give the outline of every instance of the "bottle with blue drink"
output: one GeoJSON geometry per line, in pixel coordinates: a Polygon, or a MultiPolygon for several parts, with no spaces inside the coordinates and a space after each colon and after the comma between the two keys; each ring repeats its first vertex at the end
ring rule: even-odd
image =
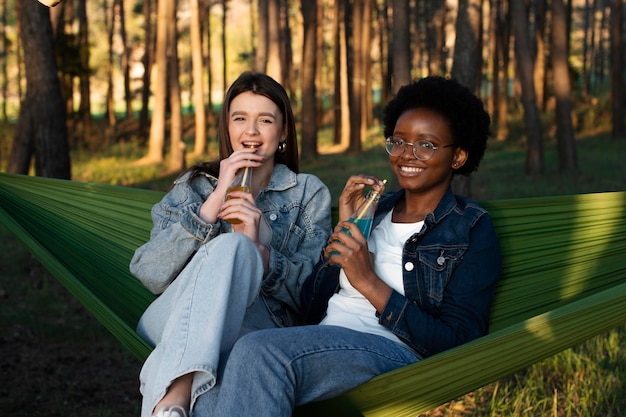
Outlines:
{"type": "MultiPolygon", "coordinates": [[[[380,191],[373,189],[369,191],[364,202],[357,209],[348,221],[356,224],[365,238],[368,239],[371,232],[374,215],[380,198],[380,194],[384,188],[387,180],[383,180],[383,184],[380,191]]],[[[349,235],[351,235],[350,231],[345,228],[341,230],[349,235]]],[[[333,251],[330,256],[337,253],[333,251]]]]}

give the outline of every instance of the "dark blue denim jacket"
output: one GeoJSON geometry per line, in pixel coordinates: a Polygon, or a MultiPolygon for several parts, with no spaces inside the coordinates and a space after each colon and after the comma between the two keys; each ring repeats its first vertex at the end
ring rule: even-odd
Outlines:
{"type": "MultiPolygon", "coordinates": [[[[405,242],[402,256],[403,268],[404,296],[394,290],[379,318],[379,323],[390,330],[411,347],[423,358],[472,340],[487,333],[490,307],[497,281],[501,274],[501,253],[498,239],[489,214],[474,201],[454,194],[448,190],[434,211],[426,216],[423,227],[405,242]]],[[[315,323],[322,319],[330,297],[338,290],[340,268],[330,266],[322,258],[317,264],[303,287],[302,298],[308,322],[315,323]]],[[[373,223],[374,228],[404,195],[404,190],[382,195],[373,223]]]]}

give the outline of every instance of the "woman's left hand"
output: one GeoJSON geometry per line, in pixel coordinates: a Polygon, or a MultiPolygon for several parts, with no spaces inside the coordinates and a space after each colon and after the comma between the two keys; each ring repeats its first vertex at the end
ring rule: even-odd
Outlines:
{"type": "Polygon", "coordinates": [[[373,261],[373,254],[369,252],[367,241],[356,224],[348,221],[341,221],[335,228],[329,239],[329,243],[324,250],[325,257],[329,260],[329,264],[340,266],[344,272],[351,285],[370,301],[379,313],[382,312],[393,290],[374,272],[373,261]]]}
{"type": "Polygon", "coordinates": [[[233,231],[248,236],[253,242],[258,243],[259,239],[259,225],[262,214],[261,210],[256,205],[253,196],[249,193],[242,191],[234,191],[229,193],[229,198],[223,202],[219,212],[218,217],[226,221],[238,219],[241,223],[232,224],[233,231]]]}
{"type": "Polygon", "coordinates": [[[327,257],[331,265],[340,265],[353,286],[358,289],[358,284],[374,275],[372,262],[367,242],[357,225],[348,221],[343,221],[338,223],[329,239],[329,243],[324,250],[327,257]]]}

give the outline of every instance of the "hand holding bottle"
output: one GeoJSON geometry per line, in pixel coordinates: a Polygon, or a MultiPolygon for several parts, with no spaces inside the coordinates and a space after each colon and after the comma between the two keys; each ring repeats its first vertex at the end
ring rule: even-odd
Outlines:
{"type": "MultiPolygon", "coordinates": [[[[380,196],[384,189],[387,180],[380,181],[372,177],[354,176],[349,179],[340,199],[346,205],[360,203],[354,211],[347,221],[340,221],[330,239],[330,243],[326,249],[327,258],[346,252],[346,249],[356,249],[358,245],[364,245],[367,250],[367,240],[371,232],[373,219],[380,196]],[[372,189],[363,198],[363,189],[365,185],[371,185],[372,189]],[[363,237],[358,236],[357,229],[363,237]]],[[[330,263],[339,265],[338,260],[330,263]]]]}

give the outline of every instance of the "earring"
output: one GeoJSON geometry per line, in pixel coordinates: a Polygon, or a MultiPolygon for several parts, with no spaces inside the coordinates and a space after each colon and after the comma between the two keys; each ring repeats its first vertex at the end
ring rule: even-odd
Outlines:
{"type": "Polygon", "coordinates": [[[285,141],[279,143],[277,151],[280,153],[284,153],[286,150],[287,145],[285,141]]]}

